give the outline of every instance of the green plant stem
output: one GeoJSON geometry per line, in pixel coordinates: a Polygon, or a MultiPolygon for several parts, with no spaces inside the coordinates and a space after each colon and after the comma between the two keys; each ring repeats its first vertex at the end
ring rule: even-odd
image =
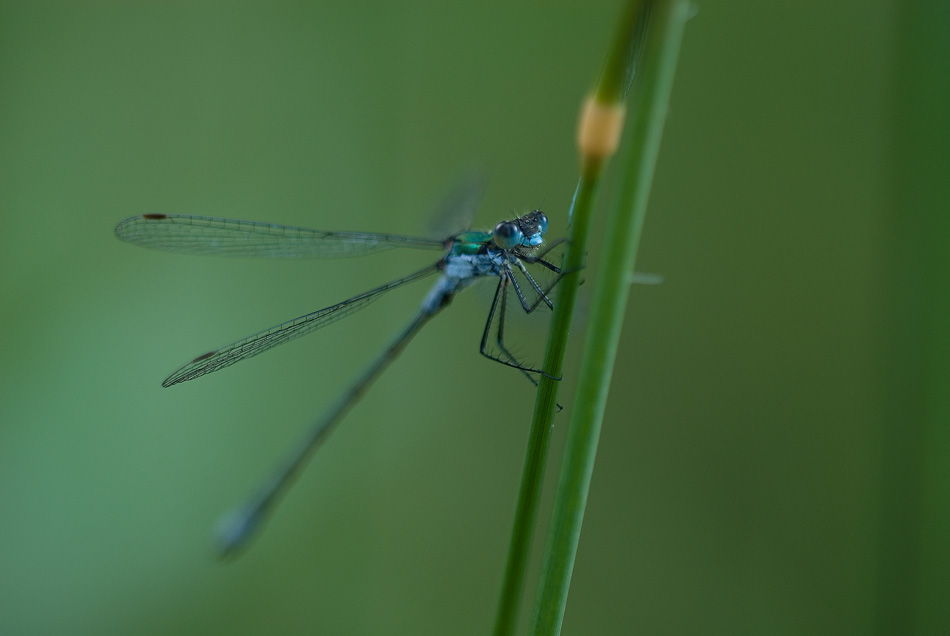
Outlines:
{"type": "Polygon", "coordinates": [[[950,23],[945,2],[906,2],[895,13],[895,31],[892,124],[892,165],[887,172],[892,200],[888,225],[883,230],[886,252],[882,281],[886,294],[883,307],[887,309],[885,348],[885,419],[881,444],[879,569],[877,575],[876,634],[947,634],[950,620],[947,592],[950,587],[950,465],[950,391],[950,295],[950,252],[947,248],[950,227],[947,176],[950,171],[950,129],[946,115],[950,108],[950,85],[945,81],[950,49],[950,23]]]}
{"type": "MultiPolygon", "coordinates": [[[[542,376],[539,385],[532,425],[529,436],[524,467],[494,633],[498,636],[506,636],[514,633],[535,524],[556,406],[558,382],[542,376]]],[[[587,242],[595,197],[607,157],[581,155],[581,174],[571,206],[567,254],[563,266],[566,275],[560,283],[543,367],[548,374],[560,378],[579,282],[579,271],[585,264],[587,242]]],[[[606,105],[621,104],[633,75],[634,62],[641,42],[643,18],[653,0],[630,0],[620,21],[595,92],[598,103],[606,105]]]]}
{"type": "MultiPolygon", "coordinates": [[[[558,381],[542,376],[539,381],[539,388],[528,444],[506,568],[494,633],[498,636],[510,634],[514,632],[538,506],[549,443],[549,437],[556,408],[558,381]]],[[[575,192],[571,209],[571,231],[563,268],[566,273],[560,284],[552,321],[552,326],[543,366],[546,372],[556,377],[560,376],[578,288],[579,271],[583,266],[592,209],[600,174],[601,162],[588,162],[585,166],[575,192]]]]}
{"type": "Polygon", "coordinates": [[[686,0],[667,0],[655,3],[650,18],[645,46],[631,104],[632,122],[627,137],[628,165],[623,175],[620,196],[609,222],[606,249],[601,260],[573,412],[559,480],[534,614],[533,633],[537,635],[558,634],[561,627],[586,504],[604,410],[628,295],[629,285],[662,133],[677,56],[688,12],[686,0]]]}
{"type": "Polygon", "coordinates": [[[607,104],[624,102],[637,70],[639,54],[642,47],[645,28],[649,20],[649,15],[656,0],[630,0],[626,5],[594,93],[599,103],[607,104]]]}

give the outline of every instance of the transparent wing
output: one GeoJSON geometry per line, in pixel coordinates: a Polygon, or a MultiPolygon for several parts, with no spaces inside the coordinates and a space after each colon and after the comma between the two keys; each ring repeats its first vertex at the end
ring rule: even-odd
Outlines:
{"type": "Polygon", "coordinates": [[[364,307],[387,291],[437,272],[438,264],[429,266],[410,275],[393,281],[342,302],[283,323],[199,356],[176,371],[163,381],[162,386],[167,387],[205,375],[244,360],[279,345],[315,331],[347,316],[364,307]]]}
{"type": "Polygon", "coordinates": [[[372,233],[323,231],[258,222],[178,214],[145,214],[125,219],[115,227],[117,238],[127,242],[149,248],[182,253],[219,255],[239,257],[286,258],[324,258],[361,255],[398,247],[425,249],[444,249],[444,240],[372,233]]]}
{"type": "Polygon", "coordinates": [[[434,209],[428,225],[430,236],[441,237],[451,236],[470,229],[473,220],[487,188],[487,178],[483,172],[474,170],[467,173],[449,190],[445,193],[434,209]]]}

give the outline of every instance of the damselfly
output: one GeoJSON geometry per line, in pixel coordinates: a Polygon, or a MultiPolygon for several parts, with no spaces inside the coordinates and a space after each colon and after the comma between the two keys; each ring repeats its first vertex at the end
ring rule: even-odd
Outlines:
{"type": "Polygon", "coordinates": [[[196,357],[163,380],[165,388],[216,371],[330,324],[362,308],[386,292],[438,272],[439,278],[423,301],[418,313],[338,400],[310,429],[262,488],[245,505],[223,518],[217,530],[222,551],[228,555],[243,545],[289,485],[312,451],[325,439],[333,427],[415,335],[434,316],[460,291],[480,279],[493,276],[499,279],[481,339],[480,352],[488,358],[521,371],[534,382],[533,374],[547,375],[542,370],[521,364],[504,343],[504,324],[509,292],[513,289],[524,312],[529,313],[541,304],[553,306],[546,289],[530,274],[526,265],[539,265],[559,275],[561,270],[543,257],[557,242],[541,248],[549,219],[538,209],[515,219],[498,223],[491,232],[467,231],[442,240],[362,232],[331,232],[257,222],[174,214],[148,214],[131,217],[118,224],[115,231],[121,240],[145,247],[181,253],[266,258],[299,258],[359,255],[395,248],[442,250],[442,256],[436,263],[336,304],[289,321],[196,357]],[[535,300],[529,300],[516,276],[516,271],[526,282],[535,300]],[[490,342],[494,325],[494,343],[490,342]]]}

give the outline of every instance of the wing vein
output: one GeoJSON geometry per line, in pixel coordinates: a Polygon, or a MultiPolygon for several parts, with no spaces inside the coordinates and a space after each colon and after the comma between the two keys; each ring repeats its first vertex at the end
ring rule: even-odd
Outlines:
{"type": "Polygon", "coordinates": [[[256,355],[277,346],[313,332],[352,314],[377,299],[387,291],[430,275],[438,271],[438,264],[434,264],[409,275],[385,284],[344,301],[285,322],[197,357],[174,372],[163,381],[162,386],[167,387],[200,377],[256,355]]]}
{"type": "Polygon", "coordinates": [[[170,214],[135,215],[120,222],[115,229],[117,237],[126,242],[149,248],[180,253],[227,256],[236,257],[287,258],[326,258],[356,256],[395,248],[444,249],[445,240],[377,233],[324,231],[290,226],[212,217],[170,214]]]}

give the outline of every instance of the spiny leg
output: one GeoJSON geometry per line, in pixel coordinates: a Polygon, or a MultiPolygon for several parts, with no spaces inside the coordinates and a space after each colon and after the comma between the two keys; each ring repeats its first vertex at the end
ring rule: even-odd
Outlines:
{"type": "Polygon", "coordinates": [[[525,373],[536,373],[557,380],[561,379],[550,375],[541,370],[520,364],[503,344],[504,313],[507,301],[506,297],[508,285],[513,282],[509,269],[501,275],[491,307],[487,318],[480,345],[480,353],[490,359],[510,367],[518,369],[525,373]],[[492,354],[488,349],[488,341],[495,315],[499,308],[499,301],[501,305],[499,323],[499,332],[497,340],[501,350],[509,359],[506,359],[492,354]]]}
{"type": "Polygon", "coordinates": [[[539,295],[534,302],[529,306],[525,308],[526,313],[531,313],[543,302],[553,309],[553,305],[548,295],[553,289],[562,279],[566,275],[558,269],[558,275],[547,287],[542,289],[528,273],[524,272],[539,295]]]}
{"type": "MultiPolygon", "coordinates": [[[[518,265],[537,292],[539,296],[526,312],[529,313],[538,307],[542,301],[553,308],[548,295],[559,282],[567,275],[584,270],[583,266],[566,270],[563,269],[536,257],[521,257],[518,265]],[[558,274],[553,281],[543,291],[533,278],[526,270],[523,263],[534,264],[539,264],[558,274]]],[[[563,238],[555,243],[564,242],[563,238]]]]}
{"type": "MultiPolygon", "coordinates": [[[[496,344],[503,353],[508,356],[509,360],[519,365],[517,368],[528,380],[534,387],[538,387],[538,382],[523,366],[515,357],[513,353],[505,346],[503,338],[504,322],[507,305],[507,293],[503,291],[499,319],[499,324],[497,333],[496,344]]],[[[563,407],[560,403],[556,403],[556,408],[558,413],[562,411],[563,407]]],[[[536,302],[534,306],[536,307],[538,303],[536,302]]]]}
{"type": "MultiPolygon", "coordinates": [[[[538,305],[541,300],[550,308],[553,309],[553,304],[547,295],[547,292],[543,290],[531,275],[525,266],[524,263],[519,260],[515,262],[532,287],[538,295],[538,300],[530,307],[526,306],[522,303],[525,309],[526,313],[531,313],[538,305]]],[[[512,275],[512,280],[514,280],[513,273],[512,275]]]]}
{"type": "Polygon", "coordinates": [[[534,254],[529,254],[518,257],[528,264],[538,264],[556,273],[561,273],[561,268],[542,258],[555,247],[566,241],[566,239],[562,238],[548,244],[544,249],[534,254]]]}
{"type": "MultiPolygon", "coordinates": [[[[513,287],[525,312],[530,314],[534,307],[530,305],[521,290],[520,286],[515,278],[511,269],[510,264],[506,263],[503,266],[503,272],[501,276],[504,280],[506,277],[513,287]]],[[[515,261],[523,268],[524,266],[519,261],[515,261]]]]}
{"type": "MultiPolygon", "coordinates": [[[[507,356],[509,361],[517,365],[522,372],[537,387],[537,383],[534,379],[525,369],[523,364],[517,360],[513,353],[505,346],[503,337],[505,317],[507,312],[507,291],[502,291],[501,304],[498,321],[498,328],[496,334],[496,343],[499,349],[507,356]]],[[[514,282],[513,277],[510,281],[514,282]]]]}
{"type": "Polygon", "coordinates": [[[555,240],[548,243],[543,248],[528,258],[532,258],[539,259],[544,256],[551,251],[556,247],[568,241],[566,238],[560,238],[555,240]]]}
{"type": "Polygon", "coordinates": [[[506,309],[507,301],[507,287],[509,280],[506,274],[499,275],[499,281],[487,318],[480,345],[480,353],[486,357],[503,364],[526,371],[515,359],[508,350],[502,347],[502,351],[510,358],[507,360],[494,356],[489,352],[487,343],[496,312],[499,310],[499,301],[501,305],[501,320],[503,323],[503,317],[506,309]]]}
{"type": "MultiPolygon", "coordinates": [[[[496,343],[500,350],[507,355],[510,360],[518,365],[518,367],[536,387],[537,383],[533,377],[529,375],[528,371],[540,373],[540,374],[553,379],[558,379],[542,371],[533,369],[524,365],[517,360],[504,343],[504,330],[507,302],[507,291],[502,289],[501,310],[499,314],[498,327],[496,337],[496,343]]],[[[507,273],[508,280],[514,285],[517,291],[518,287],[512,271],[508,268],[507,273]]],[[[537,300],[526,312],[528,313],[538,306],[537,300]]],[[[543,297],[544,293],[539,289],[539,292],[543,297]]],[[[525,305],[523,299],[521,304],[525,305]]]]}
{"type": "Polygon", "coordinates": [[[561,268],[548,261],[540,258],[535,258],[533,259],[521,259],[529,264],[538,264],[555,273],[561,273],[561,268]]]}

